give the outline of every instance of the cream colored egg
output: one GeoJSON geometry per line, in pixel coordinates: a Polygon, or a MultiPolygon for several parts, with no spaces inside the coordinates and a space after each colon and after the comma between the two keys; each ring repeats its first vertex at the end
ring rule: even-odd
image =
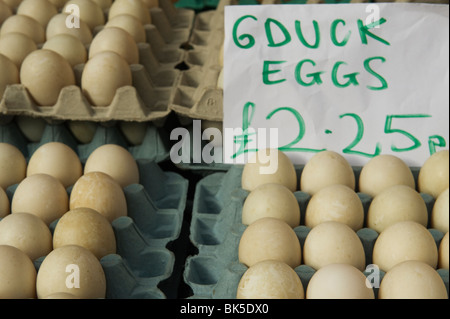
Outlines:
{"type": "Polygon", "coordinates": [[[16,116],[15,121],[21,132],[25,137],[29,141],[35,143],[40,142],[44,133],[46,127],[48,123],[44,118],[24,116],[16,116]]]}
{"type": "Polygon", "coordinates": [[[87,144],[91,142],[94,136],[97,129],[98,124],[94,122],[88,121],[69,121],[68,120],[67,125],[73,136],[82,144],[87,144]]]}
{"type": "Polygon", "coordinates": [[[126,139],[129,144],[134,145],[141,145],[143,142],[145,138],[147,131],[148,126],[149,126],[148,122],[136,122],[120,121],[119,126],[120,130],[126,139]]]}
{"type": "Polygon", "coordinates": [[[39,300],[55,293],[67,293],[72,294],[81,299],[97,299],[106,297],[106,279],[105,274],[99,260],[88,249],[74,245],[68,245],[53,250],[43,261],[37,274],[36,285],[37,296],[39,300]]]}
{"type": "Polygon", "coordinates": [[[418,188],[421,193],[426,193],[431,195],[435,198],[437,198],[441,192],[449,187],[449,150],[443,150],[435,153],[428,158],[421,168],[419,172],[418,181],[418,188]]]}
{"type": "Polygon", "coordinates": [[[10,202],[8,197],[5,191],[1,186],[0,188],[0,218],[2,218],[10,214],[10,202]]]}
{"type": "Polygon", "coordinates": [[[48,226],[37,216],[29,213],[14,213],[7,216],[0,221],[0,245],[9,245],[17,248],[24,252],[33,261],[40,257],[46,256],[53,249],[52,240],[52,235],[48,226]]]}
{"type": "Polygon", "coordinates": [[[2,54],[8,58],[16,65],[19,70],[22,65],[22,63],[26,56],[35,50],[37,50],[37,46],[35,42],[28,36],[22,33],[16,33],[12,32],[2,36],[0,39],[0,54],[2,54]]]}
{"type": "Polygon", "coordinates": [[[313,274],[308,284],[306,292],[306,299],[375,299],[374,290],[366,286],[366,277],[362,271],[349,264],[330,264],[321,268],[313,274]]]}
{"type": "Polygon", "coordinates": [[[7,4],[2,1],[0,1],[0,27],[6,19],[13,15],[13,11],[11,9],[7,4]]]}
{"type": "Polygon", "coordinates": [[[28,299],[36,297],[36,270],[32,261],[26,254],[17,248],[7,245],[0,245],[0,297],[3,299],[28,299]]]}
{"type": "Polygon", "coordinates": [[[32,97],[38,105],[45,106],[52,106],[56,104],[62,89],[67,86],[76,85],[74,72],[70,64],[59,54],[49,50],[42,49],[31,52],[24,60],[20,72],[20,77],[21,83],[25,86],[32,97]]]}
{"type": "Polygon", "coordinates": [[[0,71],[1,69],[0,76],[0,100],[1,100],[8,85],[17,84],[20,82],[19,75],[19,71],[16,65],[7,57],[1,54],[0,55],[0,71]]]}
{"type": "Polygon", "coordinates": [[[78,38],[84,45],[88,45],[92,42],[93,36],[92,32],[88,25],[84,21],[78,20],[79,24],[77,27],[69,28],[67,26],[67,22],[70,26],[73,22],[73,17],[65,13],[61,13],[54,16],[49,22],[46,29],[46,39],[48,40],[59,34],[66,34],[74,36],[78,38]]]}
{"type": "Polygon", "coordinates": [[[240,280],[239,283],[236,296],[237,299],[304,299],[304,290],[302,282],[296,272],[288,265],[282,262],[273,260],[266,260],[255,264],[246,271],[240,280]]]}
{"type": "Polygon", "coordinates": [[[112,4],[113,0],[91,0],[94,2],[102,8],[102,10],[106,10],[110,8],[112,4]]]}
{"type": "Polygon", "coordinates": [[[50,2],[59,10],[61,10],[64,6],[68,0],[49,0],[49,2],[50,2]]]}
{"type": "Polygon", "coordinates": [[[113,178],[106,174],[101,172],[91,172],[83,175],[75,184],[72,190],[70,198],[70,210],[81,207],[91,208],[97,211],[107,218],[111,222],[122,216],[127,216],[127,205],[125,195],[120,185],[113,178]]]}
{"type": "Polygon", "coordinates": [[[89,101],[95,106],[109,106],[112,102],[118,89],[123,87],[132,85],[132,76],[130,68],[126,60],[116,53],[112,52],[103,52],[98,54],[86,63],[82,76],[81,83],[82,91],[89,101]]]}
{"type": "Polygon", "coordinates": [[[378,293],[378,299],[448,299],[448,295],[446,287],[441,277],[436,270],[426,263],[414,260],[410,260],[398,264],[386,273],[381,281],[378,293]]]}
{"type": "Polygon", "coordinates": [[[360,230],[364,224],[364,209],[361,200],[355,191],[347,186],[339,184],[323,187],[313,195],[307,205],[305,216],[305,226],[312,228],[325,221],[335,221],[343,223],[347,225],[355,231],[360,230]]]}
{"type": "Polygon", "coordinates": [[[27,163],[25,157],[19,149],[13,145],[6,143],[0,143],[0,187],[6,190],[10,186],[20,183],[26,176],[27,163]]]}
{"type": "Polygon", "coordinates": [[[299,226],[300,222],[300,209],[298,201],[291,190],[280,184],[263,184],[251,191],[245,200],[242,211],[242,223],[245,225],[249,225],[262,218],[271,217],[279,219],[284,221],[293,228],[299,226]]]}
{"type": "Polygon", "coordinates": [[[411,170],[402,159],[393,155],[383,154],[385,155],[378,155],[367,162],[362,168],[359,179],[359,191],[367,194],[373,197],[388,187],[395,185],[405,185],[415,189],[415,181],[411,170]]]}
{"type": "Polygon", "coordinates": [[[79,19],[87,24],[92,32],[96,27],[104,25],[106,20],[105,15],[102,9],[98,4],[93,1],[89,0],[69,0],[65,5],[62,10],[62,12],[76,16],[76,13],[80,13],[79,14],[79,19]],[[73,11],[72,9],[75,5],[78,11],[78,12],[73,11]]]}
{"type": "Polygon", "coordinates": [[[285,186],[292,191],[297,191],[297,174],[293,163],[287,155],[277,149],[264,149],[259,151],[250,157],[243,169],[241,183],[244,190],[251,191],[260,185],[270,183],[277,183],[285,186]]]}
{"type": "Polygon", "coordinates": [[[113,144],[104,144],[93,151],[89,156],[85,164],[84,173],[96,172],[102,172],[109,175],[117,181],[123,189],[124,188],[132,184],[139,184],[139,169],[136,161],[130,152],[122,146],[113,144]]]}
{"type": "Polygon", "coordinates": [[[53,245],[54,249],[68,245],[77,245],[85,248],[91,251],[99,260],[106,255],[116,253],[116,241],[114,232],[111,223],[101,214],[93,209],[80,207],[67,212],[61,217],[56,226],[53,235],[53,245]]]}
{"type": "Polygon", "coordinates": [[[336,184],[345,185],[354,190],[355,190],[355,176],[352,168],[347,160],[341,155],[333,151],[323,151],[314,155],[305,165],[301,174],[300,181],[300,190],[312,195],[324,187],[336,184]]]}
{"type": "Polygon", "coordinates": [[[40,23],[45,29],[49,21],[54,15],[58,14],[58,10],[54,4],[47,0],[23,0],[19,6],[17,10],[17,14],[22,15],[28,16],[34,19],[40,23]]]}
{"type": "Polygon", "coordinates": [[[81,299],[76,296],[72,294],[64,292],[58,292],[51,294],[41,299],[61,299],[59,300],[66,299],[81,299]]]}
{"type": "Polygon", "coordinates": [[[332,221],[322,223],[311,229],[305,240],[303,248],[303,254],[304,264],[318,270],[325,266],[330,264],[341,263],[349,264],[355,267],[361,271],[365,270],[365,252],[361,241],[356,233],[348,226],[343,223],[332,221]]]}
{"type": "Polygon", "coordinates": [[[105,28],[111,27],[115,27],[120,28],[126,31],[132,36],[136,43],[146,42],[146,32],[144,26],[140,20],[134,16],[126,14],[116,16],[111,19],[106,23],[105,28]]]}
{"type": "Polygon", "coordinates": [[[441,269],[449,269],[449,233],[447,232],[444,236],[439,246],[439,256],[438,267],[441,269]]]}
{"type": "Polygon", "coordinates": [[[61,142],[50,142],[42,145],[33,153],[28,163],[27,172],[27,177],[36,174],[48,174],[58,179],[63,185],[66,188],[73,185],[81,177],[83,168],[80,160],[76,152],[72,148],[61,142]]]}
{"type": "Polygon", "coordinates": [[[428,212],[426,204],[421,195],[415,190],[408,186],[402,185],[395,185],[385,189],[374,197],[369,207],[367,218],[367,227],[375,230],[380,233],[391,225],[401,221],[414,221],[426,227],[428,223],[428,212]]]}
{"type": "Polygon", "coordinates": [[[28,16],[20,15],[13,15],[4,21],[0,30],[0,37],[2,37],[6,34],[11,33],[21,33],[29,37],[37,44],[41,44],[45,42],[45,29],[39,22],[32,18],[28,16]]]}
{"type": "Polygon", "coordinates": [[[81,40],[71,35],[65,34],[59,34],[46,41],[47,42],[43,45],[43,49],[51,50],[59,54],[67,60],[72,67],[79,64],[85,63],[87,60],[87,50],[81,40]]]}
{"type": "Polygon", "coordinates": [[[445,233],[449,231],[449,217],[450,213],[449,206],[449,188],[445,189],[437,198],[433,206],[431,217],[431,227],[445,233]]]}
{"type": "Polygon", "coordinates": [[[145,5],[146,5],[148,9],[156,8],[159,7],[159,0],[141,0],[144,4],[145,5]]]}
{"type": "Polygon", "coordinates": [[[261,261],[268,260],[276,260],[284,262],[293,268],[300,265],[302,256],[300,243],[298,237],[290,226],[283,221],[275,218],[267,217],[258,220],[254,222],[246,228],[240,240],[238,249],[239,261],[249,267],[261,261]]]}
{"type": "Polygon", "coordinates": [[[4,3],[8,5],[11,9],[15,9],[19,6],[22,1],[23,0],[2,0],[4,3]]]}
{"type": "Polygon", "coordinates": [[[378,237],[374,245],[373,252],[373,263],[377,265],[382,271],[388,271],[401,262],[408,260],[418,260],[426,263],[436,269],[438,261],[438,249],[435,240],[429,231],[422,225],[412,221],[398,222],[386,228],[378,237]]]}
{"type": "Polygon", "coordinates": [[[134,16],[140,20],[144,25],[151,23],[151,16],[148,9],[144,5],[141,0],[115,0],[111,6],[109,12],[108,16],[110,20],[116,16],[124,14],[129,14],[134,16]]]}
{"type": "Polygon", "coordinates": [[[24,34],[20,33],[9,33],[4,35],[0,39],[0,54],[1,54],[7,57],[20,69],[22,63],[26,56],[37,49],[36,43],[28,36],[24,34]]]}
{"type": "Polygon", "coordinates": [[[99,53],[107,51],[111,51],[116,53],[123,57],[127,62],[129,64],[139,64],[139,51],[136,43],[132,37],[128,32],[121,28],[115,27],[108,27],[99,32],[94,38],[91,44],[89,51],[89,60],[99,53]]]}
{"type": "Polygon", "coordinates": [[[46,174],[36,174],[27,177],[20,183],[15,191],[12,199],[11,208],[12,213],[30,213],[35,215],[42,219],[47,225],[49,225],[69,210],[69,201],[68,194],[62,183],[58,179],[46,174]]]}

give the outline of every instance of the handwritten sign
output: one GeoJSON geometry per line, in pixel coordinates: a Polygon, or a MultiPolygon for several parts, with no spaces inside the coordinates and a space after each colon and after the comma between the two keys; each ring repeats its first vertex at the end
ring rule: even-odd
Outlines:
{"type": "Polygon", "coordinates": [[[443,148],[448,148],[449,132],[449,5],[390,3],[362,4],[225,6],[224,79],[224,163],[240,163],[259,148],[276,146],[287,154],[295,164],[305,164],[314,154],[323,150],[333,150],[345,156],[352,166],[362,165],[375,156],[381,154],[392,154],[402,158],[409,166],[421,166],[431,154],[443,148]]]}

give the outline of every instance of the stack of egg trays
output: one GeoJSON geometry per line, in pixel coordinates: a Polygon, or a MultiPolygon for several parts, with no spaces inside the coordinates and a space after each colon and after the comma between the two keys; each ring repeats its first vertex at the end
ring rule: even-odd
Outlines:
{"type": "MultiPolygon", "coordinates": [[[[185,283],[192,289],[192,295],[188,298],[197,299],[234,299],[236,295],[238,284],[247,267],[239,262],[238,253],[239,241],[246,227],[242,222],[242,208],[249,191],[241,189],[242,166],[235,165],[227,173],[219,172],[205,177],[197,183],[193,206],[190,239],[192,243],[198,250],[198,254],[189,256],[186,260],[184,275],[185,283]]],[[[300,226],[294,228],[302,248],[310,228],[304,225],[306,208],[311,197],[307,193],[297,190],[294,194],[298,201],[301,213],[301,219],[300,226]]],[[[366,258],[366,267],[372,263],[372,250],[378,235],[374,229],[363,228],[356,232],[364,247],[366,258]]],[[[302,264],[294,269],[301,280],[305,291],[309,281],[315,271],[312,267],[302,264]]],[[[357,193],[367,214],[372,199],[368,194],[357,193]]],[[[433,196],[421,193],[421,195],[425,202],[430,216],[434,202],[433,196]]],[[[441,231],[429,229],[438,246],[444,235],[441,231]]],[[[437,269],[449,291],[448,270],[437,269]]],[[[353,167],[354,173],[357,181],[362,167],[353,167]]],[[[410,168],[417,181],[418,172],[419,168],[410,168]]],[[[295,169],[299,177],[304,166],[298,165],[295,169]]],[[[369,269],[363,273],[367,276],[373,271],[369,269]]],[[[379,289],[374,288],[375,297],[379,289]]],[[[385,272],[380,271],[381,279],[385,272]]]]}
{"type": "Polygon", "coordinates": [[[223,117],[223,91],[217,87],[218,80],[221,69],[219,58],[220,52],[224,39],[224,4],[231,4],[231,0],[221,0],[216,10],[211,10],[198,13],[195,18],[188,44],[188,49],[185,55],[185,63],[188,69],[182,72],[177,80],[176,88],[170,102],[170,108],[180,117],[180,121],[188,123],[190,119],[199,119],[213,121],[221,121],[223,117]]]}
{"type": "MultiPolygon", "coordinates": [[[[176,298],[179,283],[182,273],[174,273],[174,265],[177,257],[173,250],[181,231],[187,198],[188,181],[176,173],[163,171],[155,160],[158,156],[151,147],[152,145],[127,146],[121,134],[115,126],[107,127],[99,126],[91,143],[87,144],[78,144],[64,124],[47,124],[40,142],[30,144],[22,135],[13,121],[8,124],[0,126],[0,142],[10,143],[20,149],[28,162],[34,151],[42,145],[49,142],[60,142],[70,146],[78,155],[84,165],[90,153],[98,147],[105,144],[116,144],[125,147],[130,151],[137,161],[140,173],[140,184],[134,184],[124,188],[128,211],[128,216],[118,218],[112,222],[117,242],[117,253],[102,257],[101,261],[107,280],[107,299],[148,299],[176,298]],[[145,158],[146,154],[154,158],[145,158]]],[[[18,184],[9,187],[6,191],[11,202],[18,184]]],[[[150,139],[156,136],[155,131],[149,128],[146,138],[150,139]]],[[[37,271],[45,256],[34,261],[37,271]]],[[[53,233],[57,220],[49,226],[53,233]]],[[[73,186],[67,189],[69,196],[73,186]]],[[[159,142],[152,140],[155,144],[159,142]]]]}
{"type": "MultiPolygon", "coordinates": [[[[147,42],[138,44],[140,63],[131,65],[133,85],[120,88],[109,106],[92,106],[81,91],[81,77],[85,64],[81,64],[74,67],[77,84],[63,88],[55,105],[41,106],[36,104],[25,87],[21,84],[10,85],[5,91],[3,97],[0,101],[0,115],[23,115],[55,120],[72,120],[101,122],[114,120],[135,121],[139,122],[152,121],[161,127],[170,113],[169,103],[176,80],[180,71],[177,67],[184,59],[185,50],[181,48],[189,39],[195,14],[191,9],[175,8],[170,0],[161,0],[159,7],[150,9],[152,23],[145,26],[147,42]]],[[[99,26],[93,31],[94,37],[104,26],[99,26]]]]}

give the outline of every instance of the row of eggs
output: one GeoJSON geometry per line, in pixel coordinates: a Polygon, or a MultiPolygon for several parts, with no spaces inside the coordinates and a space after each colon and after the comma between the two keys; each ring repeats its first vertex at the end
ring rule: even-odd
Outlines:
{"type": "Polygon", "coordinates": [[[105,144],[94,150],[83,168],[75,152],[63,143],[52,142],[44,144],[33,153],[28,163],[18,149],[8,143],[0,143],[0,267],[3,271],[0,275],[0,298],[83,298],[105,298],[106,290],[106,279],[100,260],[103,256],[116,253],[116,241],[111,222],[121,216],[127,216],[127,205],[123,188],[131,184],[139,184],[139,170],[136,162],[130,153],[123,147],[111,144],[105,144]],[[70,277],[81,280],[77,289],[65,282],[70,277]],[[4,189],[17,184],[11,202],[4,189]],[[37,273],[33,262],[45,256],[37,273]],[[68,272],[66,268],[71,265],[78,267],[68,272]],[[70,196],[67,189],[71,186],[70,196]],[[53,234],[50,227],[54,227],[53,234]]]}
{"type": "Polygon", "coordinates": [[[433,154],[420,169],[416,182],[411,170],[402,159],[393,155],[380,155],[373,158],[362,167],[356,187],[354,170],[343,156],[333,151],[323,151],[312,157],[303,168],[299,182],[294,165],[283,152],[276,152],[278,169],[272,174],[261,174],[261,168],[267,165],[258,160],[258,156],[245,165],[242,175],[242,188],[250,192],[243,205],[242,222],[247,225],[263,216],[281,218],[292,227],[300,226],[300,209],[293,192],[300,190],[311,196],[305,211],[305,225],[312,228],[321,222],[332,219],[346,224],[356,231],[366,226],[380,232],[396,221],[413,220],[428,227],[428,209],[421,193],[432,196],[434,201],[430,222],[430,227],[445,233],[449,231],[449,170],[449,150],[442,150],[433,154]],[[371,197],[370,205],[366,217],[358,191],[371,197]]]}
{"type": "MultiPolygon", "coordinates": [[[[360,200],[356,193],[354,172],[343,157],[336,153],[329,151],[318,153],[304,167],[299,182],[293,165],[284,153],[267,151],[266,155],[277,157],[278,168],[274,174],[261,174],[261,169],[268,161],[259,161],[257,156],[243,167],[242,188],[250,192],[243,205],[242,222],[247,226],[240,240],[238,249],[239,261],[248,267],[239,283],[235,297],[244,299],[265,298],[329,298],[374,299],[375,295],[363,272],[366,266],[365,252],[361,241],[356,233],[363,225],[364,215],[360,200]],[[299,225],[300,215],[298,204],[293,192],[298,190],[298,186],[312,196],[307,207],[305,222],[311,229],[301,247],[293,228],[299,225]],[[304,263],[316,270],[305,290],[294,269],[304,263]]],[[[418,189],[435,197],[432,224],[445,234],[438,248],[432,235],[427,229],[428,216],[425,204],[416,187],[414,178],[410,169],[401,159],[390,155],[381,155],[372,159],[362,169],[359,181],[359,191],[372,195],[372,201],[368,216],[368,224],[377,230],[379,235],[373,248],[372,257],[374,264],[386,273],[381,283],[378,298],[448,298],[447,289],[436,268],[448,269],[448,218],[449,214],[448,193],[448,150],[443,150],[432,155],[421,169],[418,178],[418,189]]]]}
{"type": "MultiPolygon", "coordinates": [[[[139,64],[139,54],[138,43],[146,41],[144,25],[151,23],[150,9],[158,5],[158,1],[130,0],[103,1],[89,0],[67,0],[61,10],[49,0],[23,0],[17,9],[17,13],[9,15],[0,25],[0,69],[6,71],[0,73],[0,100],[8,85],[22,83],[39,106],[51,106],[56,104],[62,87],[76,85],[75,66],[85,64],[81,80],[81,87],[88,101],[95,106],[108,106],[112,101],[118,88],[132,85],[132,76],[129,64],[139,64]],[[72,11],[65,10],[76,4],[80,9],[79,27],[67,28],[67,19],[72,11]],[[108,18],[104,18],[107,9],[108,18]]],[[[3,13],[10,8],[0,0],[0,9],[3,13]]]]}

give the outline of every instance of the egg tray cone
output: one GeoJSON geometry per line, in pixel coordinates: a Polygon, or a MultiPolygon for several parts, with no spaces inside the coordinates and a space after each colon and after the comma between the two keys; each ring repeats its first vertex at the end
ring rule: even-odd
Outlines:
{"type": "MultiPolygon", "coordinates": [[[[185,282],[191,289],[192,295],[188,298],[201,299],[235,299],[239,280],[248,268],[238,261],[238,248],[240,239],[247,226],[242,223],[242,211],[244,202],[249,193],[241,188],[242,166],[235,165],[228,172],[214,173],[203,178],[197,183],[194,197],[190,235],[191,244],[198,249],[198,253],[190,256],[186,259],[185,270],[183,274],[185,282]]],[[[297,190],[294,194],[297,199],[301,213],[300,226],[293,228],[296,234],[303,252],[303,244],[311,228],[304,225],[306,208],[311,197],[308,193],[297,190]]],[[[364,227],[356,232],[363,245],[366,259],[366,266],[372,264],[372,252],[378,234],[375,230],[364,227]]],[[[294,269],[300,278],[305,290],[315,270],[311,267],[303,263],[294,269]]],[[[368,194],[358,193],[366,216],[372,199],[368,194]]],[[[434,202],[433,196],[421,193],[421,195],[425,202],[430,216],[434,202]]],[[[439,230],[429,228],[438,248],[444,234],[439,230]]],[[[438,272],[442,278],[448,290],[448,270],[438,268],[438,272]]],[[[296,166],[297,177],[301,175],[303,166],[296,166]]],[[[360,167],[354,167],[355,176],[359,177],[360,167]]],[[[417,179],[418,169],[411,168],[417,179]]],[[[371,270],[367,270],[363,273],[367,276],[371,274],[371,270]]],[[[380,270],[381,280],[385,272],[380,270]]],[[[374,288],[375,297],[379,288],[374,288]]]]}
{"type": "MultiPolygon", "coordinates": [[[[174,172],[162,170],[156,159],[162,160],[167,156],[159,154],[154,147],[161,143],[158,136],[153,128],[149,127],[147,133],[147,138],[152,140],[150,144],[143,144],[138,147],[128,146],[129,150],[137,162],[140,174],[140,184],[133,184],[123,189],[127,203],[128,215],[114,220],[112,224],[116,237],[117,247],[117,254],[105,256],[101,261],[107,278],[107,298],[176,298],[182,272],[176,264],[185,260],[184,252],[179,249],[179,241],[187,200],[188,180],[174,172]]],[[[15,144],[21,150],[28,161],[33,153],[40,145],[53,141],[61,142],[73,148],[79,156],[80,161],[84,164],[90,153],[98,147],[107,143],[122,145],[127,145],[116,126],[103,127],[99,126],[91,143],[83,145],[77,143],[64,124],[48,124],[39,143],[28,143],[13,121],[8,124],[0,126],[0,141],[15,144]]],[[[11,203],[18,184],[7,187],[6,191],[11,203]]],[[[44,256],[34,262],[36,266],[40,265],[44,256]]],[[[57,220],[50,225],[52,232],[56,226],[57,220]]],[[[69,196],[72,186],[67,189],[69,196]]]]}

